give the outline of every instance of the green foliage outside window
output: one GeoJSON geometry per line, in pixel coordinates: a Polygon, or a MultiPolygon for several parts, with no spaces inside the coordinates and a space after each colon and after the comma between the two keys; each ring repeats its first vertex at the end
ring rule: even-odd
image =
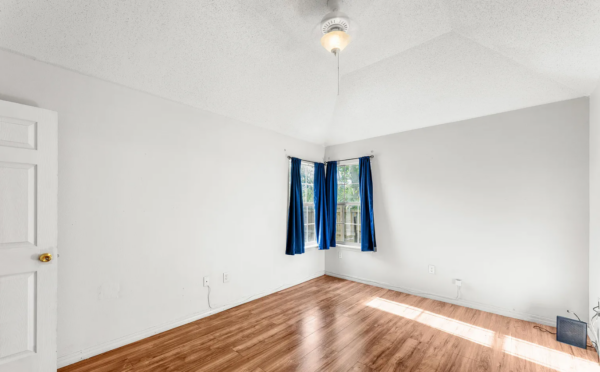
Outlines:
{"type": "Polygon", "coordinates": [[[305,241],[305,245],[311,245],[316,243],[315,219],[314,200],[314,165],[311,163],[301,163],[301,173],[302,193],[304,208],[305,241]]]}
{"type": "Polygon", "coordinates": [[[336,242],[343,244],[356,244],[360,243],[360,208],[359,185],[359,168],[358,164],[338,165],[338,191],[336,227],[336,242]]]}

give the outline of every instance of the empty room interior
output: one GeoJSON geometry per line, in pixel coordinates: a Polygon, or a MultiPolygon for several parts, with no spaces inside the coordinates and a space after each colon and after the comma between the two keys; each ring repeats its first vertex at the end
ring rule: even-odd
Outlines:
{"type": "Polygon", "coordinates": [[[596,0],[145,0],[0,0],[0,372],[198,372],[202,371],[477,372],[600,372],[600,1],[596,0]]]}

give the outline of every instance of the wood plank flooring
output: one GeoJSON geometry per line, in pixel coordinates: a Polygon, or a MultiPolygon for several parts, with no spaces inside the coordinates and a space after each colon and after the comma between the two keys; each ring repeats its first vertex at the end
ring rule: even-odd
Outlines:
{"type": "MultiPolygon", "coordinates": [[[[517,371],[530,372],[546,371],[577,372],[600,371],[595,350],[591,348],[585,350],[558,343],[553,335],[533,329],[536,324],[437,301],[327,276],[323,276],[274,294],[63,368],[59,372],[117,371],[130,372],[240,371],[253,372],[292,371],[361,371],[462,372],[466,371],[487,372],[517,371]]],[[[541,326],[554,332],[553,327],[541,326]]]]}

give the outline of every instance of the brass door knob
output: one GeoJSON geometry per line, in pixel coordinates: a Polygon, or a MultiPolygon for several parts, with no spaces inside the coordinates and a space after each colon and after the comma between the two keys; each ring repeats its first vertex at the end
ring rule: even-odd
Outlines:
{"type": "Polygon", "coordinates": [[[52,259],[52,254],[48,253],[46,253],[39,256],[39,260],[42,262],[50,262],[52,259]]]}

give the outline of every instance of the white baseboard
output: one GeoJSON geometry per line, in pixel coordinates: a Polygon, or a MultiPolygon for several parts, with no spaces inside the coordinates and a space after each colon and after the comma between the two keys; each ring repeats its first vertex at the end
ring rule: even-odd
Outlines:
{"type": "Polygon", "coordinates": [[[72,353],[58,357],[58,369],[66,366],[106,352],[163,332],[200,319],[223,311],[288,288],[324,275],[322,270],[302,279],[262,293],[257,294],[243,300],[211,310],[195,314],[153,327],[138,332],[72,353]]]}
{"type": "Polygon", "coordinates": [[[428,298],[487,312],[518,319],[537,323],[555,327],[556,323],[555,319],[551,319],[535,315],[529,314],[495,306],[467,300],[461,299],[458,300],[442,296],[431,294],[424,294],[420,291],[415,289],[405,288],[389,284],[332,272],[325,271],[325,275],[331,276],[387,289],[410,294],[414,293],[418,293],[417,296],[428,298]]]}

